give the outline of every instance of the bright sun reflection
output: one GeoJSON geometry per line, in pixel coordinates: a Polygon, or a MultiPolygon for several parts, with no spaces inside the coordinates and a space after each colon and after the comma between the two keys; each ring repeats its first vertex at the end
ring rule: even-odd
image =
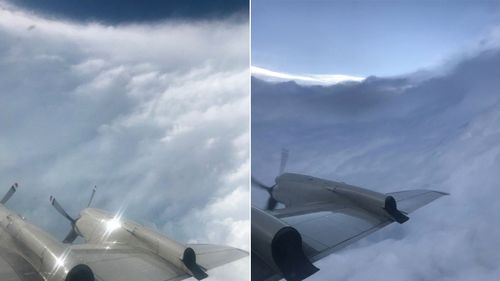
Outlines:
{"type": "Polygon", "coordinates": [[[112,233],[119,229],[123,227],[123,222],[122,224],[121,218],[123,214],[123,212],[122,207],[115,215],[114,217],[103,217],[100,221],[100,222],[104,228],[104,232],[102,234],[101,241],[107,241],[110,237],[112,233]]]}
{"type": "Polygon", "coordinates": [[[51,273],[52,275],[56,274],[59,269],[62,268],[67,274],[67,270],[65,266],[65,262],[70,253],[69,247],[68,249],[65,249],[63,253],[59,256],[54,256],[54,267],[51,273]]]}
{"type": "Polygon", "coordinates": [[[61,257],[57,257],[55,263],[56,267],[59,267],[64,266],[64,259],[61,257]]]}
{"type": "Polygon", "coordinates": [[[106,229],[108,233],[110,233],[119,228],[122,226],[120,221],[118,217],[117,219],[116,217],[106,222],[106,229]]]}

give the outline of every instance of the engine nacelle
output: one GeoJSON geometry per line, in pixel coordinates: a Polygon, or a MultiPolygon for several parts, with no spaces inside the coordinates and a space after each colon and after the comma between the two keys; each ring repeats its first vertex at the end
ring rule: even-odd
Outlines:
{"type": "Polygon", "coordinates": [[[183,270],[197,279],[200,280],[208,277],[207,273],[196,263],[196,254],[194,250],[172,239],[160,235],[154,231],[143,227],[135,227],[131,230],[127,230],[135,237],[146,245],[149,249],[175,266],[183,270]]]}
{"type": "Polygon", "coordinates": [[[319,270],[309,260],[303,250],[302,242],[302,238],[297,230],[272,216],[261,210],[252,207],[252,255],[255,255],[274,269],[282,273],[285,278],[289,280],[304,279],[313,274],[319,270]]]}
{"type": "Polygon", "coordinates": [[[387,216],[387,215],[399,223],[403,223],[409,220],[409,218],[399,210],[398,210],[396,201],[394,197],[355,186],[345,184],[343,185],[335,186],[333,189],[334,192],[343,196],[355,203],[360,207],[371,212],[378,213],[378,214],[387,216]]]}

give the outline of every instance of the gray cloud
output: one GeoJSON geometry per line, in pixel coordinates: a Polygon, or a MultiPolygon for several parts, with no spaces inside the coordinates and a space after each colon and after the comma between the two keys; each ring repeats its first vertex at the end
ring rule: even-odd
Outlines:
{"type": "MultiPolygon", "coordinates": [[[[495,223],[499,220],[500,146],[500,48],[477,53],[457,62],[444,73],[417,73],[394,78],[369,78],[363,82],[323,87],[305,87],[290,83],[272,84],[252,79],[252,170],[254,175],[271,184],[278,170],[280,148],[285,147],[291,150],[288,170],[346,182],[385,192],[415,188],[436,189],[451,193],[449,197],[441,199],[413,214],[409,223],[402,225],[392,225],[344,251],[332,255],[317,263],[321,270],[310,280],[496,280],[500,274],[499,230],[495,223]]],[[[263,207],[267,195],[254,188],[251,202],[263,207]]]]}
{"type": "Polygon", "coordinates": [[[249,4],[249,0],[214,0],[210,1],[196,0],[172,0],[168,1],[154,0],[148,0],[139,2],[127,0],[108,0],[104,2],[97,0],[78,1],[58,0],[37,1],[29,0],[18,0],[7,2],[13,5],[17,5],[23,9],[29,9],[51,17],[61,17],[72,20],[85,21],[95,20],[108,23],[141,22],[155,21],[167,19],[186,20],[194,20],[213,19],[223,17],[237,16],[247,18],[249,4]]]}
{"type": "MultiPolygon", "coordinates": [[[[125,210],[125,216],[143,222],[152,222],[162,231],[180,240],[227,244],[248,249],[249,234],[248,189],[248,107],[248,23],[217,21],[170,23],[113,27],[96,24],[77,24],[44,19],[15,9],[0,7],[0,184],[6,192],[12,182],[19,181],[21,188],[8,205],[61,239],[70,227],[49,205],[48,196],[54,194],[73,215],[86,205],[92,186],[98,184],[95,206],[112,211],[125,210]]],[[[214,271],[212,278],[219,280],[231,280],[248,277],[248,258],[214,271]]]]}

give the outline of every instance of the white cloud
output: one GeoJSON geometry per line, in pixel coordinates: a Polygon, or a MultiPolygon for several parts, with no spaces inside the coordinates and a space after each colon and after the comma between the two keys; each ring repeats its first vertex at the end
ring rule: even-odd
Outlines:
{"type": "Polygon", "coordinates": [[[259,67],[255,66],[251,67],[252,76],[270,82],[276,82],[293,81],[301,85],[320,85],[325,86],[332,85],[340,83],[352,81],[357,82],[363,81],[366,78],[361,77],[337,74],[302,74],[298,75],[274,71],[259,67]]]}
{"type": "MultiPolygon", "coordinates": [[[[249,238],[248,191],[248,121],[249,117],[248,70],[248,24],[229,21],[169,22],[146,25],[105,26],[97,23],[81,24],[47,19],[0,4],[0,132],[0,184],[7,189],[13,181],[19,181],[21,189],[8,205],[59,237],[63,237],[69,227],[49,205],[47,199],[52,193],[73,215],[86,205],[92,185],[99,185],[94,206],[113,211],[126,207],[125,216],[142,221],[152,221],[162,230],[180,240],[227,244],[248,249],[249,238]]],[[[211,277],[220,281],[248,278],[248,258],[212,272],[211,277]]]]}

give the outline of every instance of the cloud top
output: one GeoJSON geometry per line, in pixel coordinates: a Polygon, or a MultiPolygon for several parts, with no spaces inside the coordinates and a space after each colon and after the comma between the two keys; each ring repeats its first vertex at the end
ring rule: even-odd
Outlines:
{"type": "Polygon", "coordinates": [[[280,82],[293,81],[301,85],[316,85],[327,86],[347,82],[359,82],[364,80],[364,77],[351,76],[347,75],[335,74],[292,74],[281,72],[274,71],[259,67],[255,66],[251,67],[252,76],[265,81],[272,82],[280,82]]]}

